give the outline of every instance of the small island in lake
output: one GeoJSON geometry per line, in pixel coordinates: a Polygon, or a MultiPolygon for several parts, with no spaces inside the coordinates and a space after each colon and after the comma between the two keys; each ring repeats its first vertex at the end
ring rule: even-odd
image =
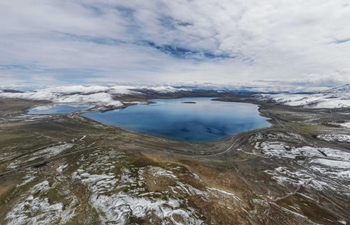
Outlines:
{"type": "Polygon", "coordinates": [[[190,101],[185,101],[181,103],[190,104],[196,104],[196,102],[190,101]]]}

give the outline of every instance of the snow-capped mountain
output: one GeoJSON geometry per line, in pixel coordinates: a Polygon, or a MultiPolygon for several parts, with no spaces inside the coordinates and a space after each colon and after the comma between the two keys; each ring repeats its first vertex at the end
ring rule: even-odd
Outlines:
{"type": "Polygon", "coordinates": [[[323,93],[342,93],[346,92],[345,93],[350,91],[350,84],[346,84],[346,85],[339,86],[332,88],[328,90],[323,91],[323,93]]]}
{"type": "Polygon", "coordinates": [[[292,106],[300,106],[314,108],[343,108],[350,107],[350,84],[345,84],[347,85],[340,86],[323,91],[318,93],[312,94],[263,94],[258,96],[263,100],[274,101],[280,104],[292,106]]]}
{"type": "Polygon", "coordinates": [[[90,104],[112,106],[119,106],[122,104],[120,102],[113,99],[111,94],[116,93],[123,93],[125,94],[130,92],[127,87],[118,86],[118,87],[92,86],[87,86],[79,85],[77,86],[57,86],[34,90],[32,91],[18,92],[10,91],[0,91],[0,97],[15,98],[35,100],[46,100],[51,101],[55,103],[67,103],[90,104]]]}
{"type": "MultiPolygon", "coordinates": [[[[259,87],[254,88],[250,87],[229,88],[222,86],[208,86],[200,87],[196,85],[188,86],[174,86],[168,85],[146,86],[129,86],[117,85],[113,86],[99,85],[76,85],[74,86],[54,86],[27,91],[21,91],[4,89],[0,91],[0,97],[11,98],[17,98],[35,100],[47,100],[59,104],[67,103],[112,106],[116,107],[122,105],[122,103],[113,97],[117,95],[134,94],[149,90],[158,93],[173,93],[181,91],[191,91],[200,90],[221,92],[252,93],[268,91],[267,89],[262,91],[259,87]]],[[[261,94],[257,95],[260,100],[265,101],[273,101],[279,104],[294,106],[300,106],[314,108],[339,108],[350,107],[350,84],[347,84],[316,93],[310,94],[278,93],[280,94],[261,94]]]]}
{"type": "Polygon", "coordinates": [[[151,90],[157,93],[174,93],[180,91],[191,91],[191,89],[178,87],[166,86],[156,86],[152,87],[146,86],[126,86],[118,85],[114,86],[92,85],[76,85],[74,86],[54,86],[27,91],[21,91],[10,89],[0,89],[0,97],[11,98],[27,99],[32,100],[44,100],[51,101],[58,104],[68,103],[75,104],[85,104],[94,105],[113,106],[115,107],[123,105],[120,101],[114,99],[113,96],[118,95],[122,95],[140,93],[135,90],[151,90]]]}

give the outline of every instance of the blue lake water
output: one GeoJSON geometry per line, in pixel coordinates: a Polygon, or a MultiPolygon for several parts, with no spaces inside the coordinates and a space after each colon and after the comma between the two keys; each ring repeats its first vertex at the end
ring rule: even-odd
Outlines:
{"type": "Polygon", "coordinates": [[[90,108],[90,106],[82,105],[51,105],[47,106],[40,106],[33,108],[28,111],[28,114],[64,114],[86,109],[90,108]]]}
{"type": "Polygon", "coordinates": [[[200,143],[218,140],[236,133],[255,129],[269,126],[267,118],[260,116],[256,105],[245,103],[211,101],[212,98],[182,98],[180,99],[154,99],[150,101],[156,101],[156,104],[144,105],[134,105],[121,110],[115,110],[103,112],[90,112],[82,114],[83,116],[105,124],[114,126],[137,132],[165,138],[196,143],[200,143]],[[193,102],[191,103],[183,103],[185,102],[193,102]]]}

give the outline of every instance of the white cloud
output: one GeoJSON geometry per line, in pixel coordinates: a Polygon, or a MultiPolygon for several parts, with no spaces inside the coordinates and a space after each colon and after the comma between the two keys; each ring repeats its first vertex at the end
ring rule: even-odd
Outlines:
{"type": "Polygon", "coordinates": [[[224,0],[220,1],[208,0],[156,0],[152,1],[146,0],[115,1],[109,0],[79,0],[75,1],[61,0],[14,0],[0,2],[0,61],[6,73],[39,80],[48,79],[45,73],[53,74],[58,79],[68,80],[78,75],[71,71],[88,70],[97,71],[95,76],[91,77],[91,73],[79,72],[79,78],[84,78],[119,80],[168,82],[191,81],[223,83],[248,82],[256,80],[289,81],[324,83],[331,79],[341,82],[348,82],[349,73],[341,73],[349,67],[348,60],[350,56],[350,28],[347,24],[350,19],[350,5],[344,0],[327,1],[323,0],[305,0],[286,1],[272,0],[260,2],[249,0],[224,0]],[[24,70],[9,68],[13,64],[25,66],[24,70]],[[184,56],[185,51],[190,52],[184,56]]]}
{"type": "Polygon", "coordinates": [[[53,76],[45,75],[32,75],[30,79],[34,81],[45,82],[49,82],[56,81],[56,80],[53,76]]]}

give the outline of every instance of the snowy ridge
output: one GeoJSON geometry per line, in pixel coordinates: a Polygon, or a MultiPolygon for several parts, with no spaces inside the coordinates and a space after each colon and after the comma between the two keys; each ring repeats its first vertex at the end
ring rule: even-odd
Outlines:
{"type": "Polygon", "coordinates": [[[191,91],[191,89],[181,88],[177,88],[170,86],[163,86],[149,87],[143,86],[139,87],[135,86],[101,86],[97,85],[91,86],[77,85],[75,86],[55,86],[29,91],[22,92],[18,91],[4,91],[0,89],[0,97],[9,98],[14,98],[34,100],[44,100],[51,101],[58,104],[68,104],[66,103],[75,104],[82,104],[97,105],[110,106],[117,107],[123,105],[121,102],[113,99],[113,95],[123,95],[136,93],[141,94],[134,89],[143,90],[151,90],[160,93],[174,93],[180,91],[191,91]]]}
{"type": "Polygon", "coordinates": [[[338,93],[349,92],[350,90],[350,84],[345,84],[347,85],[344,85],[332,88],[328,90],[324,91],[324,93],[338,93]]]}
{"type": "Polygon", "coordinates": [[[350,107],[350,85],[348,84],[346,85],[330,89],[329,90],[314,94],[263,94],[259,95],[260,99],[266,101],[273,101],[280,104],[292,106],[300,106],[314,108],[343,108],[350,107]]]}
{"type": "Polygon", "coordinates": [[[64,103],[79,104],[87,104],[98,105],[113,106],[117,107],[122,105],[122,103],[113,99],[112,94],[129,94],[132,87],[120,86],[111,87],[103,86],[88,86],[79,85],[75,86],[57,86],[40,89],[18,93],[8,92],[0,92],[0,97],[13,98],[27,99],[34,100],[45,100],[60,104],[64,103]]]}
{"type": "Polygon", "coordinates": [[[150,90],[160,93],[173,93],[181,91],[190,91],[193,89],[184,88],[180,87],[178,88],[170,86],[160,86],[152,87],[142,86],[144,87],[140,87],[139,89],[150,90]]]}
{"type": "MultiPolygon", "coordinates": [[[[114,100],[113,96],[117,95],[136,94],[142,94],[137,91],[153,91],[161,94],[166,93],[173,93],[183,91],[204,90],[211,91],[244,91],[259,90],[259,88],[254,88],[248,87],[237,89],[231,89],[229,90],[224,87],[201,87],[203,88],[195,87],[161,85],[157,86],[127,86],[119,85],[113,86],[93,85],[89,86],[81,85],[77,85],[73,86],[55,86],[38,89],[30,91],[21,92],[13,91],[4,91],[0,89],[0,97],[11,98],[15,98],[35,100],[44,100],[51,101],[58,104],[65,104],[69,103],[74,104],[82,104],[110,106],[117,107],[123,105],[120,101],[114,100]]],[[[300,106],[314,108],[342,108],[350,106],[350,85],[345,85],[314,94],[288,94],[284,93],[278,94],[263,94],[257,95],[262,101],[273,101],[280,104],[295,106],[300,106]]]]}

